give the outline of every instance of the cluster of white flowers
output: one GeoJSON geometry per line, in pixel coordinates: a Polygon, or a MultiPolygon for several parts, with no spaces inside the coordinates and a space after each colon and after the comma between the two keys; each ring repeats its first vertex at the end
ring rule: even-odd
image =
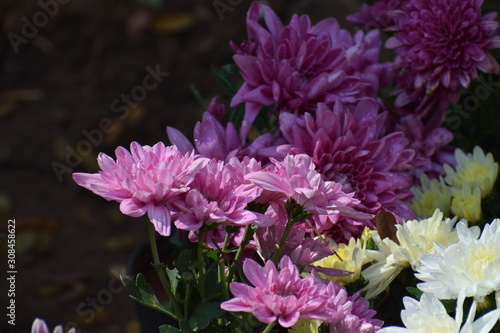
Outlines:
{"type": "Polygon", "coordinates": [[[421,332],[489,332],[500,318],[500,219],[496,219],[482,229],[476,226],[468,227],[466,220],[444,219],[440,211],[436,210],[430,219],[408,221],[397,227],[397,239],[381,238],[375,230],[371,236],[378,250],[366,250],[366,255],[373,263],[360,273],[369,282],[365,288],[367,298],[373,298],[389,287],[391,283],[404,268],[411,267],[415,272],[415,277],[423,282],[417,284],[418,289],[423,292],[420,302],[407,296],[404,300],[405,309],[401,314],[402,320],[406,327],[388,327],[379,331],[384,333],[421,332]],[[457,300],[455,319],[449,316],[440,300],[457,300]],[[469,297],[473,300],[466,319],[463,323],[463,310],[464,300],[469,297]],[[474,321],[477,308],[491,311],[474,321]],[[488,303],[488,299],[495,295],[495,304],[488,303]]]}

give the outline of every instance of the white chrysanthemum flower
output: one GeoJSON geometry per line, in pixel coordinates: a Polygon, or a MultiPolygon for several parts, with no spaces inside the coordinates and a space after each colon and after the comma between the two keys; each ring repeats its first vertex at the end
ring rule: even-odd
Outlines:
{"type": "Polygon", "coordinates": [[[337,280],[344,285],[353,283],[360,278],[362,266],[369,261],[366,255],[366,243],[358,239],[350,238],[348,245],[341,243],[335,247],[335,253],[332,255],[315,262],[314,261],[314,266],[339,269],[345,271],[352,272],[352,274],[345,276],[329,276],[319,272],[318,273],[321,277],[330,279],[331,280],[337,280]]]}
{"type": "Polygon", "coordinates": [[[363,289],[366,293],[365,298],[372,299],[385,290],[403,269],[410,266],[410,264],[406,257],[401,253],[399,245],[390,239],[389,238],[381,239],[377,231],[372,231],[372,238],[378,249],[379,250],[367,250],[366,255],[367,259],[374,262],[370,266],[363,270],[361,274],[368,283],[363,289]]]}
{"type": "Polygon", "coordinates": [[[476,227],[468,228],[464,222],[458,222],[457,229],[459,241],[446,247],[440,245],[436,245],[437,254],[428,254],[421,257],[422,266],[418,267],[415,276],[424,282],[418,284],[418,288],[425,292],[430,293],[441,299],[456,299],[461,292],[468,297],[472,297],[481,303],[486,295],[496,291],[500,291],[500,219],[495,219],[492,223],[485,226],[480,237],[480,229],[476,227]]]}
{"type": "Polygon", "coordinates": [[[466,219],[470,223],[474,224],[480,221],[482,217],[481,202],[481,193],[480,188],[476,187],[472,190],[470,185],[468,184],[463,186],[460,190],[456,190],[453,194],[453,198],[451,204],[451,212],[458,217],[466,219]]]}
{"type": "Polygon", "coordinates": [[[406,308],[401,311],[401,317],[406,328],[400,327],[386,327],[379,330],[379,333],[471,333],[486,333],[490,331],[496,323],[500,317],[500,309],[491,311],[474,321],[476,310],[476,304],[474,301],[471,307],[465,323],[462,326],[463,312],[463,297],[458,301],[457,305],[455,318],[450,317],[442,303],[436,298],[431,295],[424,293],[419,301],[409,297],[404,297],[403,301],[406,308]]]}
{"type": "Polygon", "coordinates": [[[457,232],[453,230],[455,224],[457,219],[455,218],[451,219],[447,218],[443,220],[444,214],[437,208],[429,219],[407,221],[402,225],[397,225],[397,237],[400,244],[400,251],[408,260],[414,270],[421,265],[420,259],[423,254],[435,253],[434,242],[447,246],[448,244],[458,242],[457,232]]]}
{"type": "Polygon", "coordinates": [[[481,197],[484,198],[490,194],[496,181],[498,173],[499,167],[498,163],[495,162],[491,153],[485,155],[481,147],[475,146],[472,154],[466,154],[461,150],[457,148],[455,151],[455,155],[457,163],[455,169],[445,163],[444,170],[446,174],[445,181],[452,186],[457,188],[461,188],[466,184],[470,184],[471,187],[478,187],[481,192],[481,197]]]}
{"type": "Polygon", "coordinates": [[[446,216],[450,216],[450,204],[452,195],[452,191],[451,187],[447,186],[442,177],[430,180],[426,174],[422,174],[420,181],[421,185],[412,187],[411,190],[415,197],[410,203],[411,208],[413,209],[417,216],[424,218],[432,215],[437,208],[446,216]]]}
{"type": "Polygon", "coordinates": [[[390,284],[404,268],[411,266],[414,270],[421,265],[420,259],[423,254],[432,253],[436,253],[434,246],[436,242],[440,244],[447,245],[458,240],[457,234],[453,229],[456,219],[451,219],[447,218],[443,220],[443,213],[436,209],[432,217],[420,221],[414,220],[408,221],[400,225],[396,225],[397,231],[396,235],[399,243],[399,245],[386,237],[383,241],[375,230],[373,233],[373,239],[379,250],[367,250],[366,256],[375,263],[362,271],[363,278],[369,281],[366,287],[363,289],[367,291],[366,298],[369,299],[373,298],[386,289],[390,284]]]}

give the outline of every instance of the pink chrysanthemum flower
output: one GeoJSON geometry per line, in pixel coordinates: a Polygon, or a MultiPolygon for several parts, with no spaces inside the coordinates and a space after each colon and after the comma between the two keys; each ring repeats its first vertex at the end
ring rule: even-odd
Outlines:
{"type": "Polygon", "coordinates": [[[325,307],[339,314],[336,319],[327,321],[328,326],[332,332],[341,333],[372,333],[382,329],[383,321],[373,318],[376,314],[375,310],[369,308],[369,302],[360,296],[361,292],[358,292],[352,296],[348,296],[347,290],[342,286],[338,280],[332,281],[327,279],[323,281],[314,271],[312,275],[317,283],[326,285],[325,294],[328,300],[325,307]]]}
{"type": "Polygon", "coordinates": [[[303,154],[299,155],[287,155],[283,161],[279,161],[272,159],[273,165],[271,165],[264,170],[247,174],[245,178],[256,184],[267,191],[276,193],[288,199],[292,199],[297,203],[302,206],[305,211],[314,214],[337,214],[356,217],[366,217],[362,214],[359,214],[351,207],[360,202],[353,198],[354,193],[347,193],[342,190],[342,184],[332,181],[324,181],[321,174],[316,171],[316,166],[310,156],[303,154]]]}
{"type": "MultiPolygon", "coordinates": [[[[417,101],[421,104],[439,103],[439,110],[443,111],[449,104],[457,102],[460,95],[460,87],[467,87],[471,81],[478,78],[478,70],[487,73],[500,73],[500,66],[491,53],[491,49],[500,48],[500,36],[496,33],[499,25],[495,20],[496,13],[492,13],[482,16],[481,9],[483,0],[411,0],[404,4],[395,19],[395,28],[396,34],[387,41],[386,47],[396,49],[395,65],[402,73],[397,83],[402,89],[395,102],[396,107],[400,108],[417,101]]],[[[430,108],[418,106],[424,113],[418,116],[425,117],[430,108]]]]}
{"type": "Polygon", "coordinates": [[[245,275],[254,287],[238,282],[230,283],[230,289],[235,298],[226,301],[221,304],[221,308],[227,311],[240,312],[251,312],[260,322],[269,323],[277,320],[282,327],[291,327],[300,319],[309,319],[330,320],[339,316],[338,314],[325,307],[327,300],[324,294],[325,285],[317,284],[312,276],[301,278],[297,268],[288,257],[284,256],[279,262],[280,272],[272,261],[267,261],[263,268],[252,259],[246,259],[243,264],[243,268],[245,275]]]}
{"type": "Polygon", "coordinates": [[[188,191],[191,183],[197,173],[209,160],[192,154],[183,155],[174,147],[158,143],[153,146],[142,146],[136,142],[132,142],[129,153],[124,147],[119,147],[115,150],[116,161],[101,152],[98,158],[98,163],[102,171],[96,174],[74,173],[73,178],[77,184],[88,189],[109,201],[113,200],[120,203],[120,209],[123,214],[135,217],[141,216],[147,213],[156,230],[162,235],[169,236],[171,228],[171,215],[168,206],[171,200],[180,194],[188,191]]]}
{"type": "Polygon", "coordinates": [[[189,191],[175,198],[171,206],[175,220],[175,225],[181,230],[198,231],[202,225],[220,224],[227,225],[243,226],[251,223],[256,225],[265,227],[273,224],[275,220],[262,214],[256,213],[246,209],[247,204],[255,200],[262,192],[261,188],[244,179],[246,173],[260,168],[260,164],[253,160],[248,159],[243,163],[234,158],[228,163],[218,160],[212,160],[205,166],[199,170],[190,186],[189,191]]]}
{"type": "Polygon", "coordinates": [[[301,116],[290,114],[282,114],[280,118],[280,132],[290,144],[275,148],[275,152],[280,153],[306,154],[311,156],[319,172],[328,180],[342,184],[342,190],[347,193],[352,193],[359,202],[355,207],[359,212],[370,214],[371,218],[367,220],[344,217],[338,220],[333,216],[329,217],[321,216],[315,217],[316,227],[323,232],[327,232],[336,241],[347,241],[352,237],[359,237],[364,227],[375,228],[374,214],[381,209],[390,211],[400,219],[414,217],[410,207],[405,203],[413,198],[410,189],[412,185],[411,171],[414,167],[414,151],[408,148],[408,143],[402,132],[393,132],[386,136],[386,114],[378,112],[379,106],[372,101],[366,100],[357,104],[353,111],[337,103],[333,110],[320,104],[315,117],[308,113],[301,116]]]}
{"type": "Polygon", "coordinates": [[[234,60],[238,66],[245,82],[233,98],[231,107],[246,102],[245,114],[239,137],[243,141],[263,105],[274,105],[279,111],[301,111],[314,110],[318,102],[331,103],[338,99],[347,102],[353,102],[358,97],[375,97],[380,82],[385,83],[391,71],[389,64],[378,64],[378,57],[381,44],[378,31],[372,31],[366,36],[360,31],[353,38],[348,31],[341,29],[335,19],[328,18],[312,26],[308,16],[294,16],[286,27],[268,6],[254,2],[248,11],[247,20],[248,40],[238,46],[232,42],[231,47],[235,53],[234,60]],[[258,22],[261,9],[267,29],[258,22]]]}
{"type": "Polygon", "coordinates": [[[362,27],[364,30],[373,29],[384,29],[394,24],[394,21],[392,17],[392,12],[400,8],[403,0],[380,0],[370,5],[366,4],[362,4],[358,13],[347,16],[346,20],[362,27]]]}
{"type": "Polygon", "coordinates": [[[225,128],[219,120],[225,115],[226,109],[224,105],[219,103],[219,97],[214,97],[204,113],[201,121],[197,122],[194,129],[194,145],[178,130],[171,127],[167,127],[167,133],[171,143],[177,147],[181,152],[185,153],[194,151],[196,146],[196,152],[206,157],[221,160],[228,160],[238,152],[242,145],[239,138],[238,133],[233,123],[229,122],[225,128]]]}
{"type": "MultiPolygon", "coordinates": [[[[31,333],[51,333],[45,321],[41,319],[37,318],[33,321],[33,322],[31,330],[31,333]]],[[[64,333],[63,327],[61,325],[57,325],[59,326],[56,326],[53,332],[54,333],[64,333]]],[[[76,333],[76,330],[73,328],[66,333],[76,333]]]]}

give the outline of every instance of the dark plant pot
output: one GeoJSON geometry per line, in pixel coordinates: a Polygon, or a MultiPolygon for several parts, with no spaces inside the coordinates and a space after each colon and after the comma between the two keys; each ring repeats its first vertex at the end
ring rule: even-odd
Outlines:
{"type": "MultiPolygon", "coordinates": [[[[145,276],[146,280],[152,287],[156,295],[160,302],[165,303],[169,300],[163,288],[156,272],[151,264],[153,260],[149,241],[147,241],[136,248],[129,258],[127,265],[127,274],[135,278],[140,272],[145,276]]],[[[167,324],[178,328],[177,322],[168,316],[151,308],[145,306],[134,300],[135,305],[136,315],[140,325],[142,333],[159,333],[159,327],[167,324]]],[[[171,264],[171,260],[168,259],[171,252],[171,246],[167,237],[157,237],[156,241],[161,262],[167,264],[171,264]]]]}

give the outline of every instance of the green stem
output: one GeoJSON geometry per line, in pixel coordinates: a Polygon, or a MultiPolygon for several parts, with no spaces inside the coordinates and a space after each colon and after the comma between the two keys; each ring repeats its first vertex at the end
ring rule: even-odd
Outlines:
{"type": "Polygon", "coordinates": [[[225,299],[229,299],[229,283],[226,277],[225,272],[226,251],[229,244],[230,237],[230,233],[226,231],[226,235],[225,238],[221,252],[222,257],[224,258],[219,258],[218,266],[219,282],[220,283],[222,284],[224,297],[225,299]]]}
{"type": "Polygon", "coordinates": [[[232,281],[235,271],[239,264],[238,263],[241,257],[246,246],[250,240],[253,234],[250,223],[244,227],[246,228],[245,229],[243,239],[235,257],[231,265],[227,280],[228,284],[232,281]]]}
{"type": "Polygon", "coordinates": [[[163,265],[160,261],[156,241],[155,231],[154,227],[152,223],[148,223],[148,232],[151,248],[153,259],[153,266],[158,275],[163,287],[167,294],[169,299],[169,305],[171,305],[174,311],[175,315],[173,319],[178,320],[182,320],[183,316],[181,311],[177,303],[175,296],[172,292],[170,285],[164,273],[163,265]]]}
{"type": "Polygon", "coordinates": [[[288,236],[292,229],[294,225],[297,221],[295,219],[291,218],[290,218],[286,226],[278,247],[274,252],[272,258],[273,263],[276,265],[278,264],[280,257],[284,249],[288,236]]]}
{"type": "Polygon", "coordinates": [[[205,267],[203,251],[203,239],[205,234],[205,230],[202,227],[198,236],[197,253],[198,276],[198,290],[201,298],[204,300],[206,299],[206,295],[204,286],[205,282],[205,267]]]}
{"type": "Polygon", "coordinates": [[[262,332],[263,333],[269,333],[276,324],[276,321],[273,322],[268,324],[262,332]]]}

